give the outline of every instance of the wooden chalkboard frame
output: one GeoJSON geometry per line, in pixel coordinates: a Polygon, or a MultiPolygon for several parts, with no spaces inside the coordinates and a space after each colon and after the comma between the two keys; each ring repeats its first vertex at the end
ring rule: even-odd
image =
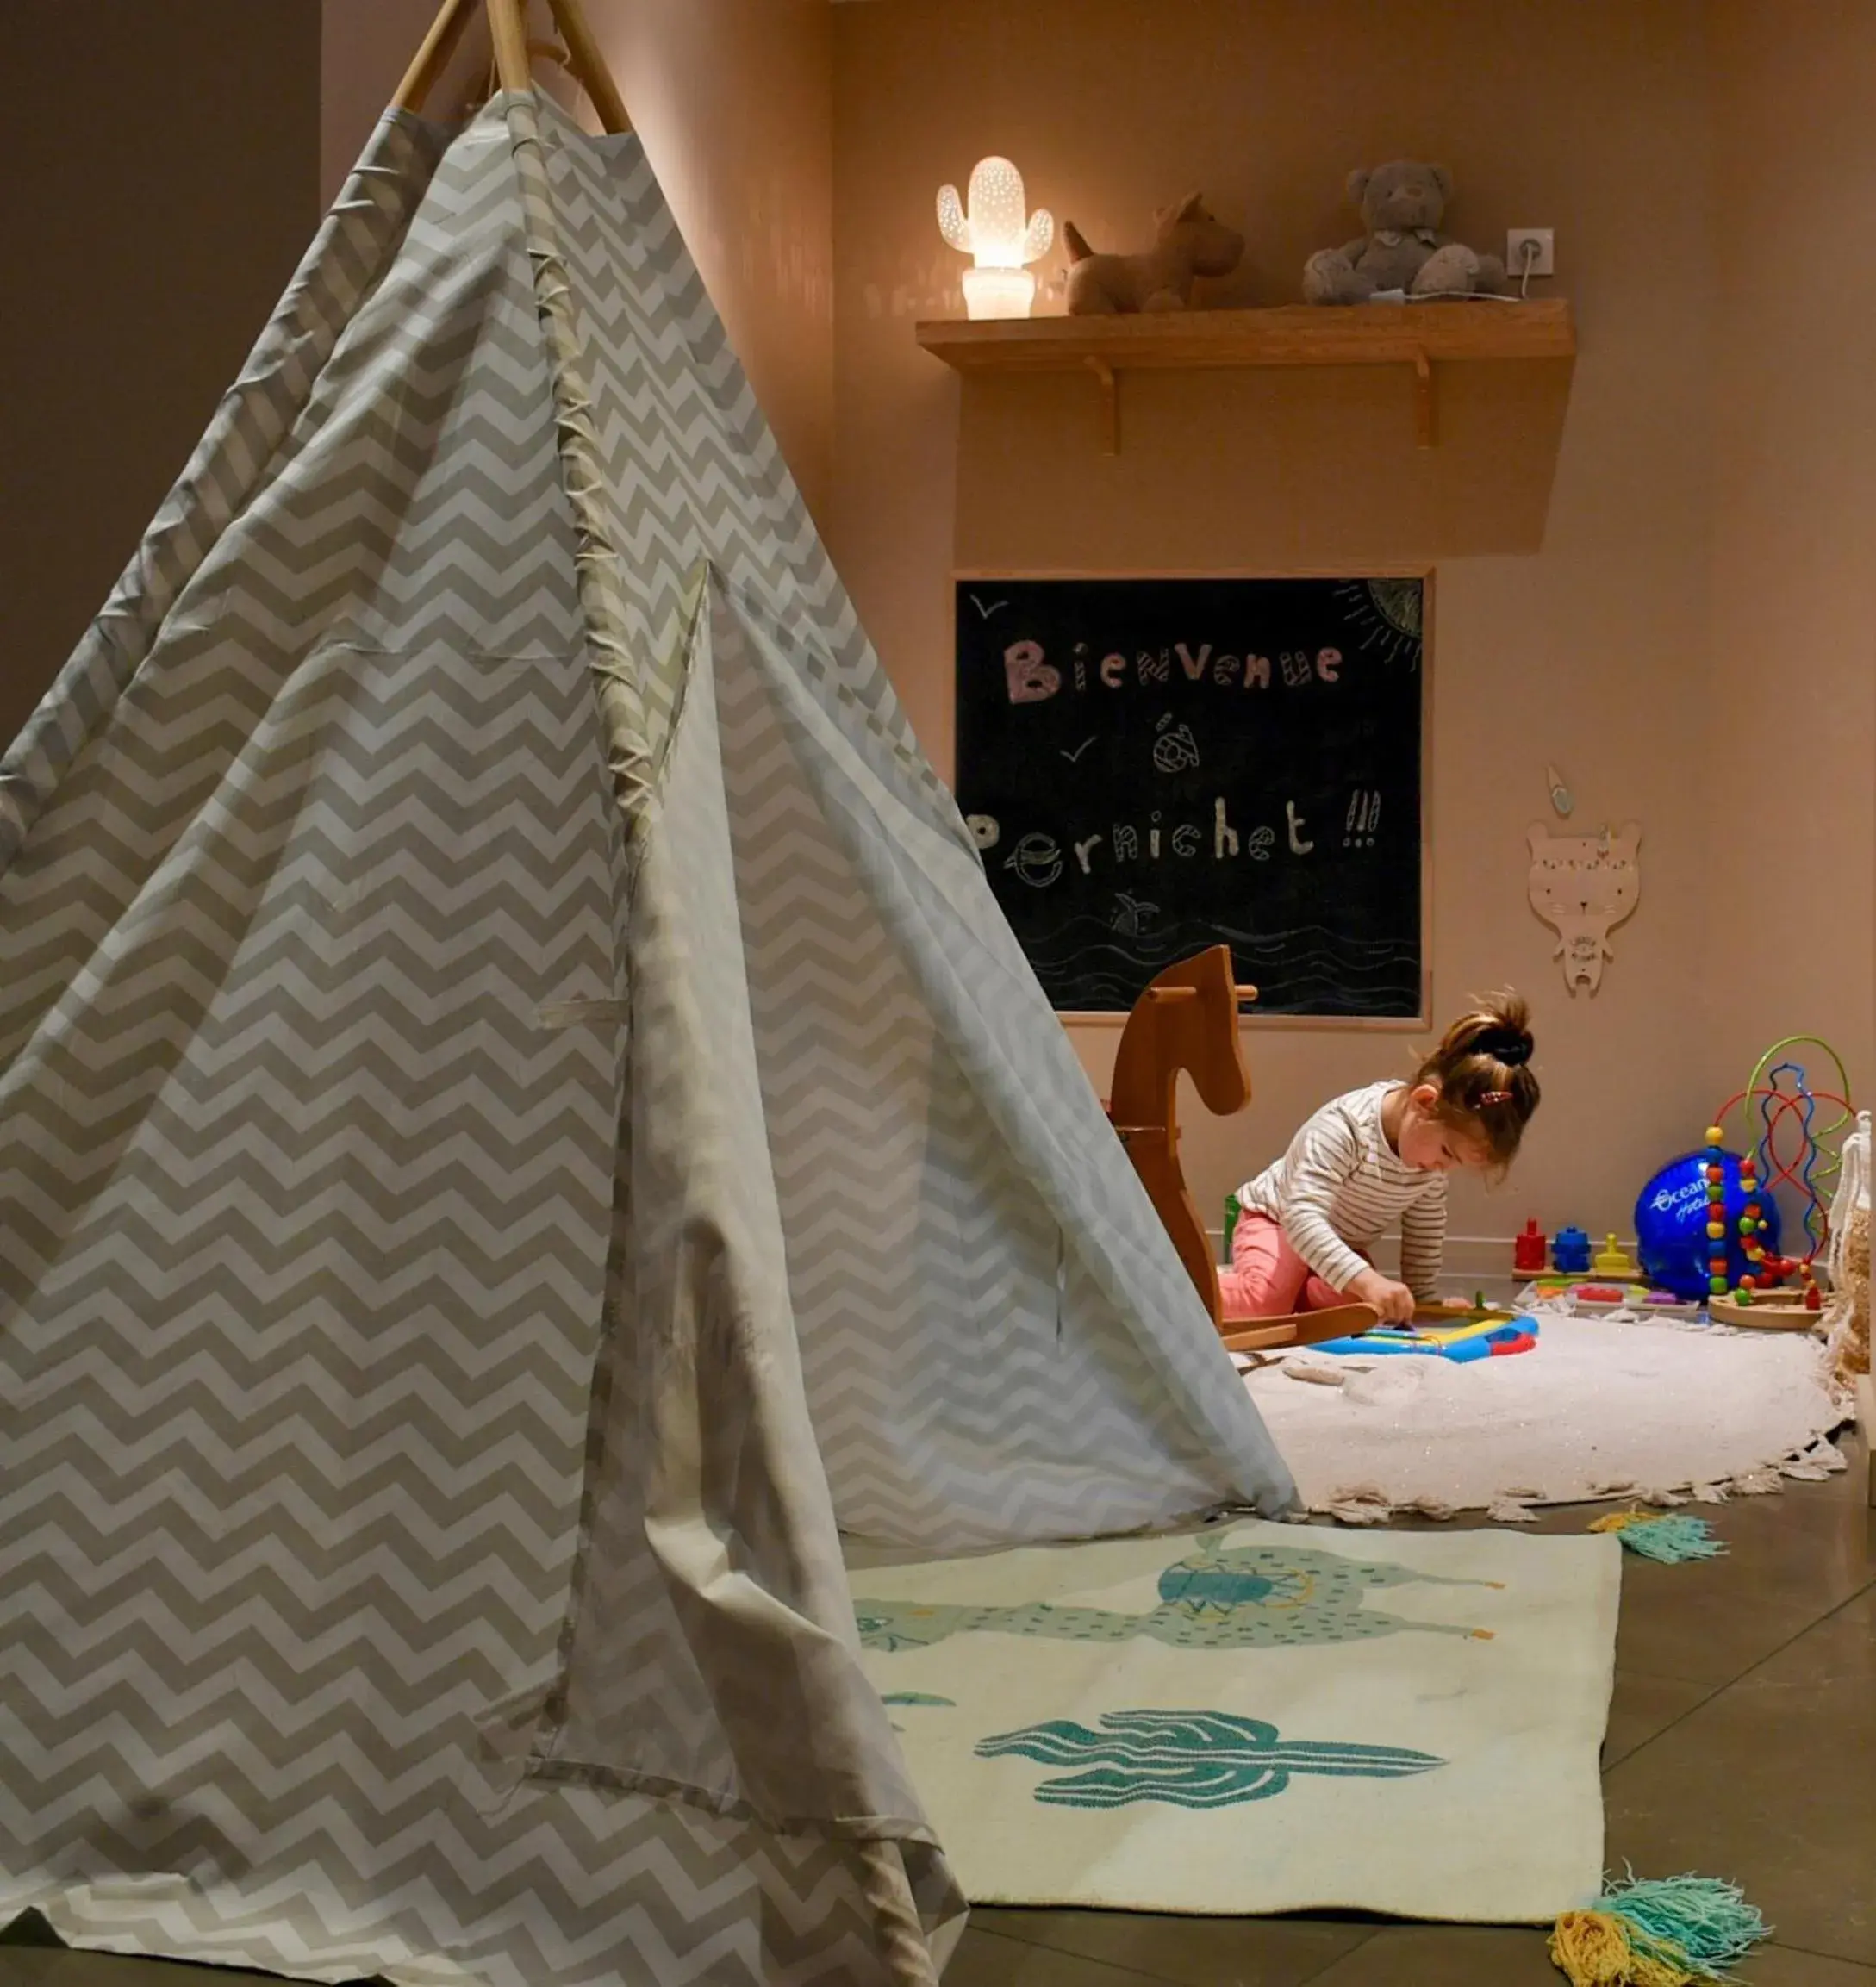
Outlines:
{"type": "MultiPolygon", "coordinates": [[[[957,602],[958,585],[964,582],[1346,580],[1390,578],[1418,580],[1423,586],[1419,807],[1421,960],[1419,1012],[1410,1017],[1259,1014],[1254,1006],[1240,1012],[1239,1026],[1255,1031],[1409,1035],[1426,1032],[1432,1025],[1432,956],[1435,908],[1432,859],[1434,822],[1433,746],[1437,707],[1434,659],[1437,645],[1437,569],[1429,563],[1364,560],[1357,564],[1245,567],[1122,569],[1041,566],[969,565],[952,568],[948,586],[950,649],[954,672],[957,651],[957,602]]],[[[1056,1010],[1064,1026],[1119,1030],[1129,1019],[1126,1011],[1056,1010]]],[[[956,738],[950,781],[957,782],[956,738]]]]}

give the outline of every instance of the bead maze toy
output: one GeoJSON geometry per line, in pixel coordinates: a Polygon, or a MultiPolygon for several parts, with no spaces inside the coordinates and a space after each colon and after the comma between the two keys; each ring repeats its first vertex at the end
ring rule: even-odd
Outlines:
{"type": "Polygon", "coordinates": [[[1721,1106],[1707,1131],[1705,1165],[1709,1283],[1707,1311],[1715,1321],[1762,1329],[1814,1330],[1820,1321],[1822,1297],[1813,1266],[1829,1239],[1829,1204],[1842,1157],[1822,1143],[1851,1131],[1856,1117],[1842,1061],[1829,1043],[1812,1035],[1786,1037],[1763,1054],[1746,1086],[1721,1106]],[[1736,1110],[1742,1114],[1748,1148],[1736,1161],[1742,1200],[1736,1215],[1728,1212],[1726,1120],[1736,1110]],[[1774,1193],[1782,1187],[1798,1202],[1798,1226],[1806,1243],[1802,1255],[1780,1255],[1774,1193]],[[1838,1088],[1813,1086],[1806,1068],[1787,1052],[1808,1045],[1829,1057],[1838,1088]],[[1736,1241],[1748,1267],[1733,1282],[1730,1243],[1736,1241]],[[1821,1126],[1817,1120],[1820,1106],[1835,1115],[1821,1126]]]}

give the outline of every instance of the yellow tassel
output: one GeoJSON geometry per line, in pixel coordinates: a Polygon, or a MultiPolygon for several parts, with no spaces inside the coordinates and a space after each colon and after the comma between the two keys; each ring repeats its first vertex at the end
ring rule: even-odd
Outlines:
{"type": "Polygon", "coordinates": [[[1551,1960],[1575,1987],[1623,1987],[1630,1958],[1628,1939],[1619,1922],[1595,1912],[1578,1911],[1563,1914],[1556,1921],[1549,1943],[1551,1960]]]}
{"type": "Polygon", "coordinates": [[[1556,1920],[1549,1941],[1550,1959],[1574,1987],[1686,1987],[1698,1978],[1686,1970],[1634,1949],[1622,1920],[1599,1911],[1567,1912],[1556,1920]]]}

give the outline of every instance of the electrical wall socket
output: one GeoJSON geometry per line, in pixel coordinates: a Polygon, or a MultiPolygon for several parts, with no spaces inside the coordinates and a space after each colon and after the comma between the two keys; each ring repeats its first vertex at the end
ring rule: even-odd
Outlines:
{"type": "Polygon", "coordinates": [[[1554,272],[1554,229],[1548,227],[1512,227],[1507,233],[1506,269],[1511,277],[1519,279],[1525,271],[1525,244],[1535,244],[1536,252],[1529,266],[1530,274],[1536,276],[1551,276],[1554,272]]]}

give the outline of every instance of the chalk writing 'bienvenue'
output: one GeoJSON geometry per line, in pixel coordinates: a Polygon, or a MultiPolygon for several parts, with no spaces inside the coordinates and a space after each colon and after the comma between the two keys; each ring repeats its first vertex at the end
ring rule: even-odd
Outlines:
{"type": "MultiPolygon", "coordinates": [[[[1131,666],[1132,682],[1145,688],[1170,683],[1175,664],[1187,681],[1230,689],[1268,690],[1276,681],[1293,689],[1312,682],[1337,683],[1343,657],[1333,647],[1281,652],[1275,657],[1255,653],[1212,655],[1212,644],[1200,644],[1195,651],[1182,641],[1168,649],[1137,651],[1131,666]]],[[[1128,657],[1113,651],[1096,660],[1088,644],[1076,643],[1067,673],[1048,660],[1042,644],[1025,638],[1007,645],[1002,656],[1009,702],[1015,704],[1046,701],[1070,685],[1074,693],[1121,689],[1131,680],[1128,657]]]]}

